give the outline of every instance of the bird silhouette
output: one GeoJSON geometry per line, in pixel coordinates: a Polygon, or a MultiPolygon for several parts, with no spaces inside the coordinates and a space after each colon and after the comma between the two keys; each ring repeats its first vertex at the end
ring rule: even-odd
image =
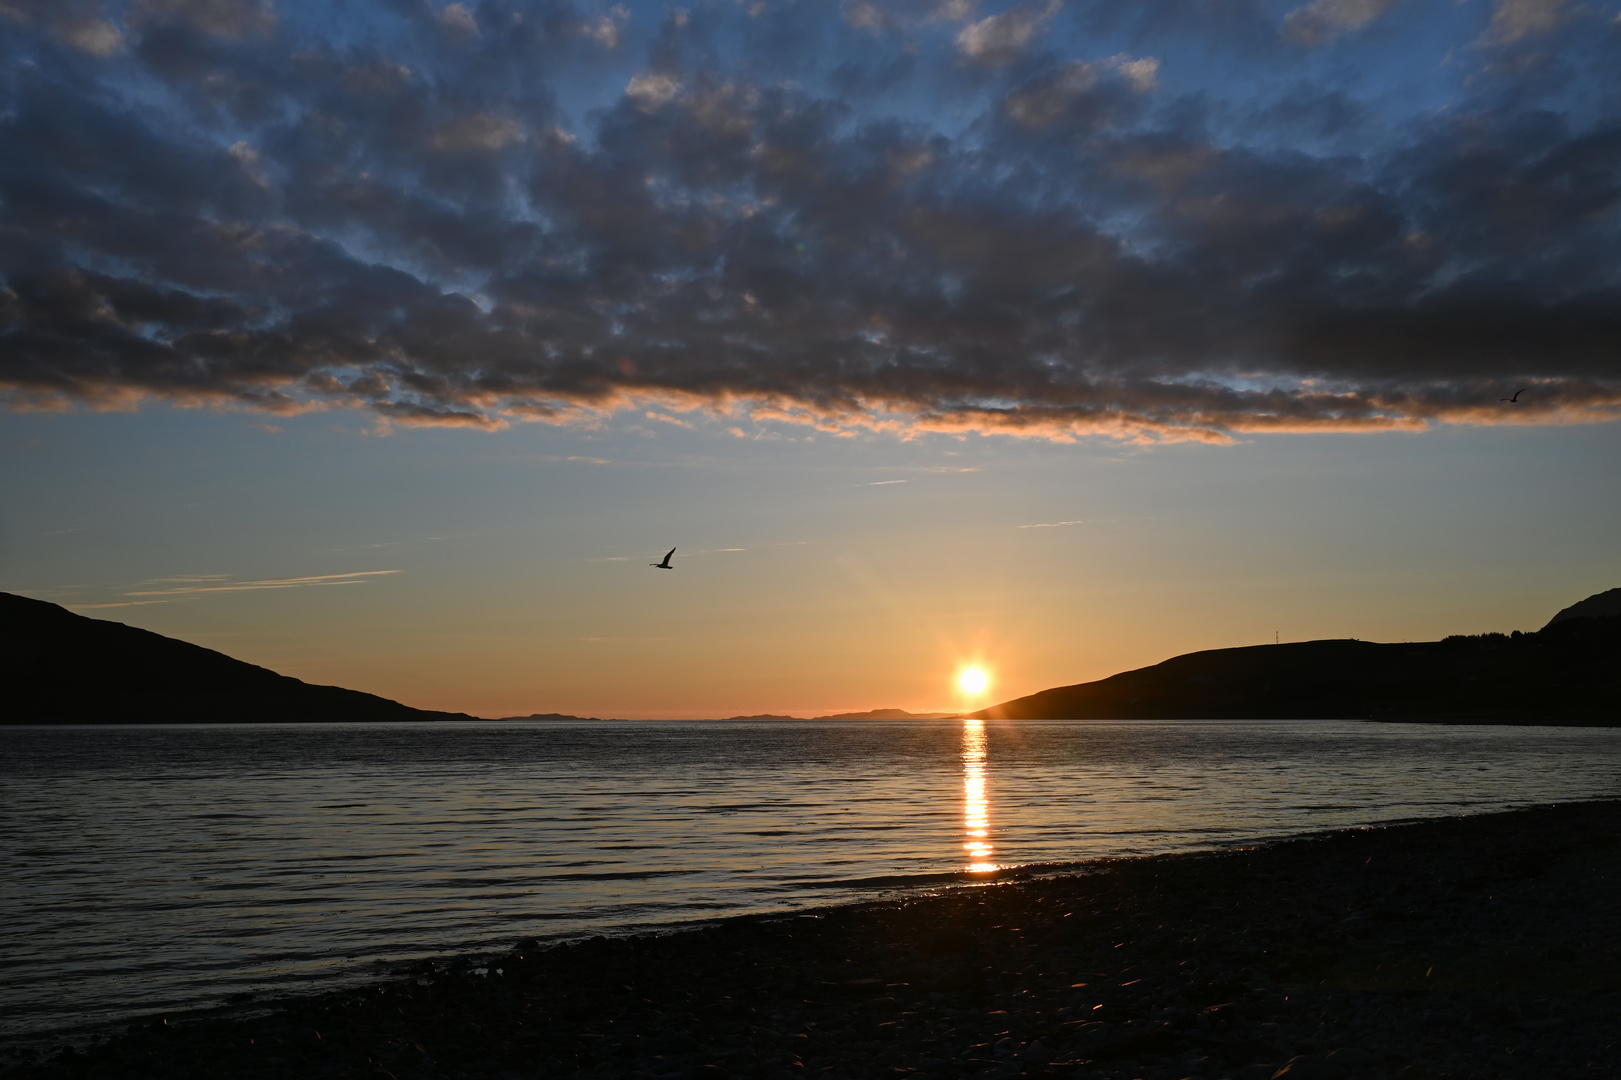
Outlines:
{"type": "Polygon", "coordinates": [[[1521,388],[1511,397],[1500,398],[1500,401],[1505,401],[1511,403],[1517,404],[1517,400],[1520,394],[1524,393],[1527,388],[1521,388]]]}
{"type": "Polygon", "coordinates": [[[648,565],[660,568],[669,569],[673,568],[670,561],[676,548],[673,547],[664,557],[662,561],[648,565]]]}

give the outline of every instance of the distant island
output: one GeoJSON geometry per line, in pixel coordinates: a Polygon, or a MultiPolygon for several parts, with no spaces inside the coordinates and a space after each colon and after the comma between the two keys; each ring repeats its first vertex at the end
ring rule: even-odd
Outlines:
{"type": "MultiPolygon", "coordinates": [[[[1600,593],[1562,610],[1539,632],[1453,636],[1438,642],[1382,644],[1352,640],[1327,640],[1200,651],[1089,683],[1052,688],[966,715],[984,719],[1361,719],[1413,722],[1621,725],[1621,587],[1600,593]]],[[[0,592],[0,673],[7,691],[0,724],[402,721],[472,721],[470,714],[420,710],[373,694],[303,682],[205,648],[114,622],[87,618],[47,602],[0,592]]],[[[944,719],[959,714],[887,708],[803,718],[776,714],[729,717],[733,721],[944,719]]],[[[510,721],[599,722],[598,718],[539,713],[503,718],[510,721]]]]}
{"type": "Polygon", "coordinates": [[[1382,644],[1352,640],[1325,640],[1200,651],[1092,682],[1046,690],[967,715],[983,719],[1362,719],[1411,722],[1621,725],[1621,591],[1618,587],[1561,610],[1541,631],[1452,636],[1438,642],[1382,644]]]}
{"type": "Polygon", "coordinates": [[[498,718],[498,722],[553,722],[576,723],[598,723],[605,722],[601,717],[582,717],[569,714],[551,713],[538,713],[534,714],[498,718]]]}

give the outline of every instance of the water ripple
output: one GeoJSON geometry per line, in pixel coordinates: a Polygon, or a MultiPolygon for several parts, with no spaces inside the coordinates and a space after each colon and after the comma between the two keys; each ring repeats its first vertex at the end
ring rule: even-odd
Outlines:
{"type": "Polygon", "coordinates": [[[1621,730],[1422,727],[1313,722],[1100,722],[988,724],[965,762],[963,725],[944,721],[842,724],[738,723],[184,726],[0,729],[0,1035],[70,1029],[147,1013],[218,1003],[231,994],[293,991],[375,976],[386,963],[508,946],[519,935],[550,937],[625,930],[744,911],[782,910],[971,881],[965,838],[999,867],[1058,869],[1103,856],[1206,848],[1295,832],[1621,794],[1621,730]]]}

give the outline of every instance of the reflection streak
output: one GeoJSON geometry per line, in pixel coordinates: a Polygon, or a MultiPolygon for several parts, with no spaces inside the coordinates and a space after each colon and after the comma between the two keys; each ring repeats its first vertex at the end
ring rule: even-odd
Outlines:
{"type": "Polygon", "coordinates": [[[966,840],[963,846],[968,854],[968,870],[977,872],[999,869],[991,859],[994,850],[989,838],[989,808],[986,789],[987,740],[983,720],[965,718],[961,756],[964,782],[964,828],[966,840]]]}

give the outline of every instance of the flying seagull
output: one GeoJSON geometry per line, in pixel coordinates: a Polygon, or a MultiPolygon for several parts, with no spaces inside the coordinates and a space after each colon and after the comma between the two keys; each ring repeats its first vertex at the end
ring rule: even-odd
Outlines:
{"type": "Polygon", "coordinates": [[[673,548],[664,556],[663,561],[648,565],[660,568],[671,569],[673,568],[670,561],[676,548],[673,548]]]}
{"type": "Polygon", "coordinates": [[[1524,393],[1527,388],[1521,388],[1511,397],[1500,398],[1500,401],[1505,401],[1511,403],[1517,404],[1517,400],[1520,394],[1524,393]]]}

